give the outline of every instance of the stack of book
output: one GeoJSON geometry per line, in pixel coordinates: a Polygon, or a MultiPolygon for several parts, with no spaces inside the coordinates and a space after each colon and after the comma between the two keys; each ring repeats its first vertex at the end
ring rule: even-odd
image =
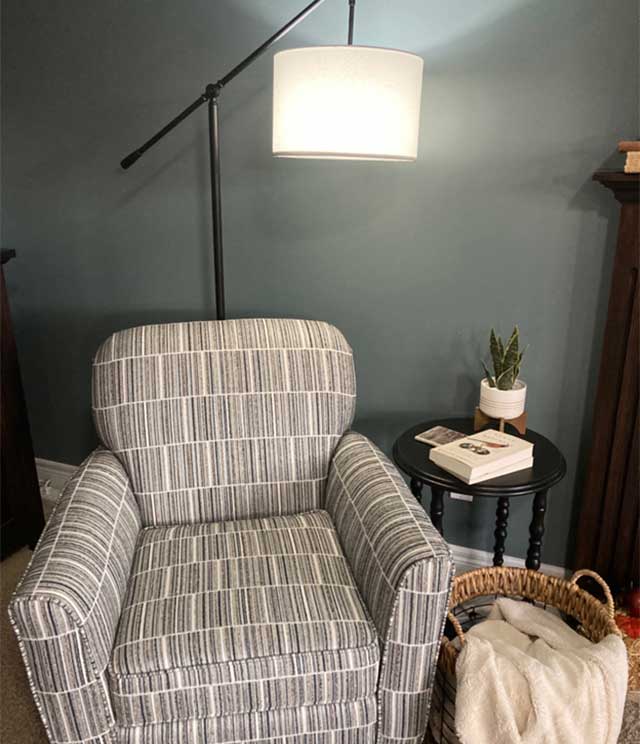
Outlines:
{"type": "Polygon", "coordinates": [[[489,429],[431,449],[429,457],[435,464],[468,484],[473,484],[533,467],[533,444],[524,439],[489,429]]]}
{"type": "Polygon", "coordinates": [[[626,160],[624,168],[624,173],[640,173],[640,141],[621,141],[618,145],[618,150],[621,152],[626,153],[626,160]]]}

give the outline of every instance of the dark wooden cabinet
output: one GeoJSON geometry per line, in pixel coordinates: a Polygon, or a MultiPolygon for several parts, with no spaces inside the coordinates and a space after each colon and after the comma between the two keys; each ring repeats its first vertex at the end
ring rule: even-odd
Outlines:
{"type": "Polygon", "coordinates": [[[0,446],[1,472],[0,488],[1,508],[1,537],[0,550],[2,558],[24,545],[34,547],[44,526],[43,511],[27,414],[4,276],[4,264],[14,254],[3,250],[1,260],[0,281],[1,303],[1,350],[0,365],[1,369],[0,414],[1,433],[0,446]]]}
{"type": "Polygon", "coordinates": [[[637,587],[640,582],[640,544],[639,540],[640,506],[639,418],[640,318],[638,275],[640,252],[640,175],[601,171],[595,174],[594,179],[611,190],[621,206],[620,220],[594,414],[592,441],[582,497],[574,565],[597,570],[614,588],[623,588],[633,581],[637,587]]]}

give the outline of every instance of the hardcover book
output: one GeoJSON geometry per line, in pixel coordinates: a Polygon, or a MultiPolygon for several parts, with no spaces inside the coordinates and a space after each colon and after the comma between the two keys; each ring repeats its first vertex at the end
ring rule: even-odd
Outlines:
{"type": "Polygon", "coordinates": [[[430,429],[420,433],[413,437],[418,441],[433,446],[440,446],[466,437],[467,435],[443,426],[435,426],[430,429]]]}
{"type": "Polygon", "coordinates": [[[472,484],[531,467],[533,463],[533,444],[524,439],[494,430],[485,430],[451,443],[433,448],[429,455],[433,462],[467,483],[472,484]]]}

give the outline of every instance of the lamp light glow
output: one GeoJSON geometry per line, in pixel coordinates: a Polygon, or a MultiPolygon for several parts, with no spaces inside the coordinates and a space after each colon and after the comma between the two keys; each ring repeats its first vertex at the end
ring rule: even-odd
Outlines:
{"type": "Polygon", "coordinates": [[[309,47],[282,51],[274,56],[273,109],[273,155],[281,157],[414,161],[417,156],[423,60],[414,54],[390,49],[349,45],[339,46],[309,47]]]}

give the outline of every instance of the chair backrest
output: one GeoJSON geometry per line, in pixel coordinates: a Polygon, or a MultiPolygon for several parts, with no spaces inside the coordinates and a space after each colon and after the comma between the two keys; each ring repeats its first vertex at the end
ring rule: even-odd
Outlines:
{"type": "Polygon", "coordinates": [[[300,512],[322,507],[327,473],[336,443],[352,423],[355,406],[355,376],[351,349],[338,329],[322,322],[281,319],[244,319],[143,326],[114,333],[98,350],[93,367],[93,412],[97,431],[104,445],[115,453],[129,474],[144,525],[221,521],[300,512]]]}

